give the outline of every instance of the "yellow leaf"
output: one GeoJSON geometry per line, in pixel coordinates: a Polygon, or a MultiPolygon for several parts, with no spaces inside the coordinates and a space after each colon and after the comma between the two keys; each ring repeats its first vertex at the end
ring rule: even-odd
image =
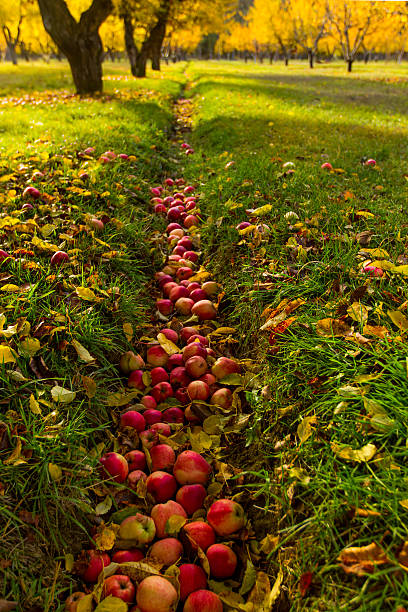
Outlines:
{"type": "Polygon", "coordinates": [[[109,596],[99,603],[94,612],[127,612],[129,606],[120,598],[109,595],[109,596]]]}
{"type": "Polygon", "coordinates": [[[372,249],[368,248],[364,248],[360,250],[360,253],[365,253],[374,258],[381,259],[387,259],[390,257],[388,252],[386,250],[379,248],[374,248],[372,249]]]}
{"type": "Polygon", "coordinates": [[[400,500],[399,503],[405,510],[408,510],[408,499],[403,499],[405,500],[400,500]]]}
{"type": "Polygon", "coordinates": [[[133,328],[131,324],[126,322],[123,325],[123,331],[128,342],[129,342],[132,340],[133,336],[133,328]]]}
{"type": "Polygon", "coordinates": [[[41,234],[45,237],[48,237],[57,227],[56,225],[52,224],[46,224],[40,228],[40,230],[41,234]]]}
{"type": "Polygon", "coordinates": [[[243,236],[247,235],[252,232],[256,229],[256,226],[254,225],[250,225],[242,229],[238,230],[238,233],[243,236]]]}
{"type": "Polygon", "coordinates": [[[61,403],[65,403],[67,404],[72,402],[76,398],[76,393],[57,385],[51,389],[51,394],[53,401],[61,403]]]}
{"type": "Polygon", "coordinates": [[[209,335],[211,336],[222,335],[227,335],[232,334],[236,332],[236,330],[235,328],[227,327],[220,327],[210,333],[209,335]]]}
{"type": "Polygon", "coordinates": [[[59,250],[57,246],[48,242],[42,240],[42,239],[38,238],[38,236],[34,235],[32,239],[32,245],[37,248],[42,252],[44,252],[53,253],[59,250]]]}
{"type": "Polygon", "coordinates": [[[256,216],[262,216],[266,215],[272,211],[273,210],[273,206],[271,204],[267,204],[254,210],[252,214],[251,212],[251,215],[256,216]]]}
{"type": "Polygon", "coordinates": [[[19,292],[20,290],[20,289],[17,285],[13,284],[4,284],[0,289],[5,292],[19,292]]]}
{"type": "Polygon", "coordinates": [[[373,326],[369,324],[368,324],[364,326],[363,330],[363,334],[369,336],[375,336],[380,338],[384,338],[390,335],[390,332],[386,327],[382,326],[373,326]]]}
{"type": "Polygon", "coordinates": [[[317,321],[316,326],[316,331],[319,336],[326,337],[345,337],[351,333],[351,329],[348,323],[337,319],[328,318],[317,321]]]}
{"type": "Polygon", "coordinates": [[[24,357],[32,357],[41,349],[41,345],[39,340],[35,338],[27,338],[19,343],[19,354],[24,357]]]}
{"type": "Polygon", "coordinates": [[[202,282],[207,280],[211,278],[211,274],[205,270],[201,270],[189,278],[190,283],[191,282],[202,282]]]}
{"type": "Polygon", "coordinates": [[[84,287],[77,287],[75,291],[78,296],[82,299],[89,301],[96,301],[100,299],[95,294],[91,289],[84,287]]]}
{"type": "Polygon", "coordinates": [[[377,451],[376,445],[370,443],[366,445],[360,449],[354,449],[350,446],[337,444],[334,441],[331,445],[333,452],[339,457],[343,459],[352,461],[361,462],[365,462],[369,461],[373,458],[377,451]]]}
{"type": "Polygon", "coordinates": [[[300,439],[300,443],[304,443],[312,434],[314,430],[313,429],[312,425],[316,424],[317,420],[316,415],[314,415],[309,417],[305,417],[297,427],[297,433],[300,439]]]}
{"type": "Polygon", "coordinates": [[[178,347],[162,333],[157,334],[157,339],[161,346],[165,351],[168,355],[171,355],[179,353],[180,351],[179,347],[178,347]]]}
{"type": "Polygon", "coordinates": [[[15,351],[12,350],[12,349],[5,345],[0,345],[0,364],[11,363],[15,363],[16,361],[16,356],[15,351]]]}
{"type": "Polygon", "coordinates": [[[91,399],[95,396],[96,392],[96,382],[91,377],[83,376],[81,378],[83,387],[84,387],[87,397],[91,399]]]}
{"type": "Polygon", "coordinates": [[[112,500],[111,496],[108,495],[103,501],[96,505],[95,512],[98,515],[106,514],[111,508],[112,506],[112,500]]]}
{"type": "Polygon", "coordinates": [[[111,550],[114,546],[117,535],[120,526],[114,524],[109,526],[104,525],[98,532],[95,538],[96,548],[99,550],[111,550]]]}
{"type": "Polygon", "coordinates": [[[96,360],[95,359],[92,355],[91,356],[87,349],[76,340],[73,340],[71,344],[75,349],[81,361],[83,361],[86,363],[90,363],[96,360]]]}
{"type": "Polygon", "coordinates": [[[398,266],[394,266],[392,270],[392,272],[401,274],[406,275],[408,275],[408,265],[402,265],[398,266]]]}
{"type": "Polygon", "coordinates": [[[108,395],[106,402],[108,406],[118,406],[116,407],[122,406],[130,402],[134,399],[143,393],[139,390],[134,390],[129,392],[126,391],[113,393],[108,395]]]}
{"type": "Polygon", "coordinates": [[[62,469],[57,465],[52,463],[48,463],[48,470],[51,477],[53,481],[59,481],[62,477],[62,469]]]}
{"type": "Polygon", "coordinates": [[[33,394],[31,394],[29,400],[30,409],[33,414],[41,414],[41,410],[40,406],[38,402],[35,398],[33,394]]]}
{"type": "Polygon", "coordinates": [[[18,465],[22,463],[26,463],[26,461],[21,459],[22,443],[20,438],[17,438],[16,445],[14,449],[8,457],[8,458],[3,461],[4,464],[9,464],[18,465]]]}
{"type": "Polygon", "coordinates": [[[397,310],[398,311],[390,311],[391,310],[387,311],[387,313],[390,318],[395,325],[402,331],[404,332],[408,331],[408,320],[406,316],[404,314],[397,310]]]}
{"type": "Polygon", "coordinates": [[[71,572],[73,568],[74,564],[74,558],[73,554],[70,553],[66,553],[64,559],[65,557],[65,570],[69,572],[71,572]]]}
{"type": "Polygon", "coordinates": [[[368,309],[364,305],[359,302],[354,302],[347,310],[348,315],[355,321],[361,324],[366,322],[368,318],[368,309]]]}

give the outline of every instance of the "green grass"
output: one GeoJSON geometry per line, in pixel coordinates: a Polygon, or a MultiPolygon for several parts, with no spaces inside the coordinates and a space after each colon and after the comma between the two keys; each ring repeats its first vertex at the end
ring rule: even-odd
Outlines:
{"type": "MultiPolygon", "coordinates": [[[[211,64],[191,63],[186,71],[191,81],[188,92],[196,106],[192,143],[197,152],[186,172],[191,180],[202,180],[207,221],[203,234],[208,266],[227,290],[221,305],[226,321],[240,329],[239,355],[261,361],[270,398],[264,401],[259,391],[247,392],[254,416],[246,434],[249,448],[244,467],[250,474],[250,484],[245,487],[257,509],[265,508],[265,519],[254,523],[260,534],[279,534],[279,543],[270,558],[272,573],[283,563],[291,610],[393,610],[407,600],[408,580],[397,564],[398,551],[407,537],[406,510],[398,503],[408,498],[407,474],[407,402],[406,340],[387,315],[388,309],[406,311],[406,277],[391,273],[381,280],[371,280],[360,274],[358,232],[369,231],[372,235],[368,248],[386,248],[392,261],[404,263],[407,250],[406,208],[408,161],[408,120],[405,101],[408,83],[405,67],[388,64],[357,66],[353,75],[345,75],[343,64],[322,65],[310,72],[303,64],[251,66],[240,63],[215,62],[211,64]],[[346,309],[356,300],[370,309],[368,323],[388,327],[390,339],[367,338],[369,342],[317,335],[315,322],[326,317],[340,318],[351,324],[346,309]],[[363,578],[345,574],[336,559],[346,546],[364,546],[374,541],[382,544],[391,561],[363,578]],[[301,297],[306,303],[293,313],[297,321],[269,347],[268,332],[261,332],[263,308],[301,297]],[[267,204],[273,208],[258,221],[269,225],[270,233],[261,242],[238,234],[234,225],[248,218],[244,210],[267,204]],[[370,443],[378,448],[372,461],[359,463],[339,457],[333,452],[333,443],[358,449],[370,443]],[[310,436],[301,444],[297,430],[303,418],[315,416],[310,436]],[[299,593],[299,578],[306,572],[313,572],[313,584],[304,598],[299,593]],[[292,227],[283,216],[291,210],[299,216],[299,226],[292,227]],[[319,168],[326,159],[342,171],[328,174],[319,168]],[[371,417],[368,400],[381,408],[379,420],[371,417]],[[378,378],[362,383],[354,382],[359,375],[380,374],[378,378]],[[353,508],[379,513],[371,516],[353,516],[353,508]],[[378,161],[374,171],[361,163],[371,156],[378,161]],[[284,161],[294,163],[295,174],[285,175],[284,161]],[[373,216],[356,218],[354,211],[369,210],[373,216]],[[270,284],[259,290],[258,282],[270,284]]],[[[363,325],[355,321],[355,330],[364,336],[363,325]]]]}
{"type": "MultiPolygon", "coordinates": [[[[78,553],[90,540],[90,530],[94,522],[95,493],[93,487],[101,479],[96,469],[98,456],[113,444],[107,429],[116,413],[106,405],[107,394],[125,383],[116,369],[121,353],[134,347],[138,326],[145,326],[152,299],[145,286],[151,281],[152,259],[148,242],[154,223],[147,206],[149,186],[171,171],[169,138],[172,121],[172,105],[185,79],[182,65],[168,69],[165,80],[158,74],[140,82],[128,77],[124,63],[106,69],[106,93],[98,99],[79,99],[71,95],[73,91],[66,64],[0,66],[0,173],[1,221],[9,215],[24,223],[36,221],[38,237],[70,253],[71,262],[60,269],[50,267],[51,253],[32,245],[32,234],[23,225],[15,231],[0,229],[0,246],[17,257],[0,264],[0,285],[25,286],[25,291],[0,291],[0,312],[5,315],[4,330],[17,322],[28,322],[32,330],[28,334],[41,342],[33,366],[25,355],[18,356],[19,382],[10,377],[13,364],[0,365],[0,396],[1,420],[5,428],[0,451],[0,478],[1,572],[0,598],[18,601],[19,610],[57,610],[71,590],[77,590],[75,579],[63,571],[65,554],[78,553]],[[31,211],[23,212],[22,190],[31,183],[47,196],[31,211]],[[53,403],[50,391],[55,384],[76,392],[75,400],[68,404],[53,403]],[[97,158],[108,149],[134,156],[129,160],[102,165],[97,158]],[[108,221],[103,232],[93,234],[87,226],[87,215],[105,216],[108,221]],[[102,301],[96,302],[78,299],[75,287],[90,287],[102,301]],[[77,340],[96,360],[89,365],[80,360],[71,342],[77,340]],[[91,377],[96,384],[95,397],[87,398],[81,376],[91,377]],[[134,340],[127,342],[122,324],[130,323],[134,330],[134,340]],[[62,470],[60,479],[53,480],[48,465],[52,464],[62,470]],[[92,145],[96,154],[84,158],[77,154],[92,145]],[[30,410],[30,396],[39,402],[37,411],[30,410]],[[45,173],[39,180],[32,177],[34,170],[45,173]],[[86,170],[89,179],[78,178],[86,170]],[[105,253],[117,253],[110,259],[105,253]]],[[[24,335],[16,334],[6,341],[17,351],[22,350],[24,335]]]]}

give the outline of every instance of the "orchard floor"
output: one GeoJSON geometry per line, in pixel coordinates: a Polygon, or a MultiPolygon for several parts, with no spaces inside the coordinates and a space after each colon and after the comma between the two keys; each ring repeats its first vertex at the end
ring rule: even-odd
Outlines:
{"type": "MultiPolygon", "coordinates": [[[[204,263],[226,291],[218,307],[225,324],[237,330],[226,346],[237,357],[258,362],[256,383],[246,390],[248,425],[224,456],[246,475],[241,494],[260,540],[269,534],[269,571],[272,584],[282,568],[283,576],[275,606],[276,610],[395,610],[408,602],[407,557],[408,468],[407,431],[407,283],[408,72],[405,64],[358,64],[350,76],[342,63],[317,65],[312,72],[300,61],[289,66],[217,62],[191,62],[167,67],[143,81],[132,80],[123,64],[105,66],[106,96],[95,100],[74,100],[66,64],[0,66],[0,169],[2,218],[21,208],[20,193],[34,170],[46,168],[50,176],[40,186],[50,197],[41,214],[50,216],[44,239],[64,241],[66,250],[89,213],[104,213],[112,219],[101,237],[82,232],[75,242],[76,269],[65,285],[55,278],[44,245],[32,246],[34,266],[15,266],[12,280],[1,270],[0,310],[6,315],[4,327],[26,320],[42,346],[30,364],[26,346],[21,347],[21,381],[11,380],[7,364],[1,374],[0,407],[8,435],[0,428],[0,501],[2,597],[19,602],[20,610],[63,610],[62,602],[76,582],[68,571],[72,558],[86,542],[94,517],[90,513],[90,489],[97,481],[96,461],[103,449],[112,447],[107,428],[117,415],[106,404],[106,395],[121,384],[117,369],[118,356],[133,345],[124,335],[123,324],[132,324],[134,338],[140,337],[151,318],[153,265],[159,266],[160,254],[147,242],[158,225],[149,208],[149,187],[167,176],[185,176],[202,194],[204,263]],[[187,137],[196,154],[184,159],[172,144],[173,100],[181,94],[194,102],[193,131],[187,137]],[[104,166],[76,155],[90,145],[96,147],[96,157],[109,148],[136,156],[132,163],[104,166]],[[56,408],[42,379],[49,378],[68,390],[84,389],[91,374],[97,387],[56,408]],[[79,285],[101,292],[102,301],[79,304],[71,289],[79,285]],[[235,228],[240,221],[255,218],[245,210],[263,207],[257,223],[241,235],[235,228]],[[365,260],[374,260],[386,275],[374,278],[360,272],[365,260]],[[84,364],[71,341],[78,340],[97,361],[84,364]],[[90,180],[84,185],[78,175],[83,163],[88,161],[90,180]],[[27,289],[18,293],[3,288],[13,284],[27,289]],[[320,168],[325,160],[334,165],[331,173],[320,168]],[[374,168],[363,164],[368,157],[377,160],[374,168]]],[[[1,248],[28,249],[30,235],[15,232],[2,236],[1,248]]]]}

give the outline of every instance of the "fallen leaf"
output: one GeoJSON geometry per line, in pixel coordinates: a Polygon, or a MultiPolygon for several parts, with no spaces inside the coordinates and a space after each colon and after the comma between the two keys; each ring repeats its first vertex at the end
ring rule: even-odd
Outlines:
{"type": "Polygon", "coordinates": [[[390,318],[395,325],[400,329],[400,331],[404,332],[408,331],[408,320],[406,316],[401,312],[397,310],[398,311],[390,311],[390,310],[386,312],[390,318]]]}
{"type": "Polygon", "coordinates": [[[279,536],[277,535],[267,534],[264,539],[260,542],[260,551],[264,553],[266,555],[268,555],[273,552],[276,548],[279,542],[279,536]]]}
{"type": "Polygon", "coordinates": [[[18,604],[17,602],[3,599],[0,599],[0,612],[8,612],[15,609],[16,608],[18,604]]]}
{"type": "Polygon", "coordinates": [[[316,414],[309,417],[305,417],[297,427],[297,433],[299,437],[301,444],[305,442],[312,434],[314,430],[312,425],[316,424],[317,420],[316,414]]]}
{"type": "Polygon", "coordinates": [[[187,519],[181,516],[177,515],[173,515],[166,521],[165,528],[165,532],[168,537],[176,537],[181,529],[187,521],[187,519]]]}
{"type": "Polygon", "coordinates": [[[93,603],[93,597],[92,593],[87,595],[83,598],[78,601],[76,609],[76,612],[93,612],[94,608],[93,603]]]}
{"type": "Polygon", "coordinates": [[[108,513],[112,506],[112,498],[109,494],[102,502],[98,503],[96,507],[95,508],[95,513],[98,515],[102,515],[108,513]]]}
{"type": "Polygon", "coordinates": [[[299,591],[302,598],[306,595],[310,588],[312,584],[313,578],[313,572],[304,572],[300,577],[299,582],[299,591]]]}
{"type": "Polygon", "coordinates": [[[75,291],[78,296],[82,299],[88,301],[98,301],[102,298],[98,298],[92,290],[88,288],[84,287],[77,287],[75,291]]]}
{"type": "MultiPolygon", "coordinates": [[[[94,539],[95,539],[96,547],[99,550],[107,551],[112,549],[115,543],[119,529],[119,525],[113,524],[109,526],[103,525],[98,528],[98,532],[94,539]]],[[[106,502],[106,498],[102,503],[102,504],[106,502]]],[[[112,504],[111,498],[110,498],[112,504]]]]}
{"type": "Polygon", "coordinates": [[[240,595],[243,596],[251,590],[256,582],[257,574],[256,570],[253,564],[250,559],[247,559],[245,572],[241,582],[241,586],[239,592],[240,595]]]}
{"type": "Polygon", "coordinates": [[[371,544],[361,547],[350,547],[343,550],[338,558],[344,571],[347,573],[354,574],[362,576],[368,573],[373,573],[376,566],[385,564],[389,562],[389,559],[383,549],[376,543],[373,542],[371,544]]]}
{"type": "Polygon", "coordinates": [[[122,327],[123,331],[128,342],[129,342],[132,340],[133,336],[133,328],[131,324],[127,322],[125,322],[122,327]]]}
{"type": "Polygon", "coordinates": [[[22,444],[21,439],[17,437],[16,446],[9,456],[2,462],[5,464],[19,465],[25,463],[27,462],[19,457],[21,457],[22,448],[22,444]]]}
{"type": "Polygon", "coordinates": [[[368,318],[368,309],[364,305],[359,302],[354,302],[347,310],[348,315],[355,321],[361,324],[365,323],[368,318]]]}
{"type": "Polygon", "coordinates": [[[71,344],[75,349],[77,353],[80,360],[86,363],[90,363],[95,361],[95,358],[89,353],[87,349],[76,340],[72,340],[71,344]]]}
{"type": "Polygon", "coordinates": [[[16,353],[12,349],[5,345],[0,345],[0,364],[11,363],[15,363],[16,361],[16,353]]]}
{"type": "Polygon", "coordinates": [[[344,321],[338,319],[328,318],[317,321],[316,326],[316,331],[319,336],[326,337],[345,337],[351,333],[351,328],[349,324],[344,321]]]}
{"type": "Polygon", "coordinates": [[[54,401],[59,403],[63,403],[67,404],[72,402],[76,398],[76,393],[57,385],[51,389],[51,395],[54,401]]]}
{"type": "Polygon", "coordinates": [[[166,337],[162,332],[157,335],[157,339],[161,346],[165,351],[167,354],[171,356],[171,355],[179,353],[180,351],[179,347],[166,337]]]}
{"type": "Polygon", "coordinates": [[[122,406],[130,402],[138,396],[142,395],[142,391],[138,390],[134,390],[129,392],[125,391],[120,392],[116,392],[108,395],[106,402],[108,406],[118,406],[116,407],[122,406]]]}
{"type": "Polygon", "coordinates": [[[129,606],[121,598],[110,595],[101,601],[97,606],[93,612],[127,612],[129,606]]]}
{"type": "Polygon", "coordinates": [[[53,481],[59,481],[62,477],[62,469],[57,465],[52,463],[48,463],[48,470],[51,477],[53,481]]]}
{"type": "Polygon", "coordinates": [[[33,394],[31,394],[29,399],[29,403],[30,409],[33,414],[37,414],[37,415],[41,414],[41,409],[39,403],[35,398],[33,394]]]}
{"type": "Polygon", "coordinates": [[[350,446],[337,444],[334,441],[331,445],[332,450],[337,456],[343,459],[352,461],[361,462],[368,462],[373,458],[377,451],[376,445],[370,443],[364,446],[360,449],[354,449],[350,446]]]}
{"type": "Polygon", "coordinates": [[[81,376],[81,380],[87,396],[90,399],[94,397],[96,393],[96,388],[97,388],[95,380],[93,378],[85,376],[81,376]]]}
{"type": "Polygon", "coordinates": [[[35,338],[27,338],[23,340],[19,343],[18,351],[20,355],[24,357],[32,357],[41,349],[41,345],[39,340],[35,338]]]}

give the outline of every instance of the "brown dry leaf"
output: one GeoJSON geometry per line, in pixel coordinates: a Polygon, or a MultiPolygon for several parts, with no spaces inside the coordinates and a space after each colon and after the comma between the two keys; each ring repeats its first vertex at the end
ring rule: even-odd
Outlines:
{"type": "Polygon", "coordinates": [[[21,459],[22,446],[22,442],[20,438],[18,437],[17,436],[16,446],[9,456],[2,462],[5,464],[19,465],[27,462],[23,459],[21,459]]]}
{"type": "Polygon", "coordinates": [[[315,414],[309,417],[305,417],[297,427],[297,432],[301,444],[305,442],[312,434],[314,430],[312,426],[317,423],[317,418],[315,414]]]}
{"type": "Polygon", "coordinates": [[[331,445],[333,452],[339,457],[346,460],[359,462],[368,462],[373,458],[377,451],[376,445],[370,443],[366,445],[360,449],[354,449],[350,446],[344,446],[333,442],[331,445]]]}
{"type": "Polygon", "coordinates": [[[365,323],[368,318],[368,308],[359,302],[354,302],[347,310],[348,315],[355,321],[361,324],[365,323]]]}
{"type": "Polygon", "coordinates": [[[349,324],[339,319],[325,318],[317,321],[316,326],[316,331],[319,336],[326,337],[345,337],[351,334],[351,328],[349,324]]]}
{"type": "Polygon", "coordinates": [[[98,532],[95,538],[96,548],[99,550],[107,551],[112,549],[115,543],[118,531],[119,531],[119,525],[113,524],[109,526],[103,525],[98,528],[98,532]]]}
{"type": "Polygon", "coordinates": [[[160,575],[160,572],[154,566],[142,561],[140,562],[128,562],[121,564],[110,564],[118,568],[114,571],[120,570],[120,573],[128,576],[137,583],[141,582],[145,578],[152,575],[160,575]]]}
{"type": "Polygon", "coordinates": [[[367,336],[373,336],[381,338],[385,338],[389,336],[390,332],[386,327],[382,326],[375,326],[368,324],[366,324],[363,329],[363,334],[367,336]]]}
{"type": "Polygon", "coordinates": [[[248,598],[247,603],[253,604],[254,608],[257,612],[269,612],[271,609],[269,602],[271,595],[271,590],[269,577],[263,572],[258,572],[256,582],[248,598]]]}
{"type": "Polygon", "coordinates": [[[408,541],[404,542],[403,546],[398,556],[398,562],[405,567],[408,567],[408,541]]]}
{"type": "Polygon", "coordinates": [[[350,547],[343,550],[338,558],[343,569],[347,573],[354,574],[362,576],[368,573],[372,573],[377,565],[382,565],[388,563],[389,559],[384,551],[375,541],[370,544],[362,547],[350,547]]]}
{"type": "Polygon", "coordinates": [[[408,331],[408,320],[406,316],[401,312],[397,310],[398,311],[390,311],[390,310],[386,312],[394,324],[398,327],[400,331],[404,332],[408,331]]]}
{"type": "Polygon", "coordinates": [[[376,511],[368,510],[367,510],[363,508],[359,508],[352,506],[351,508],[352,512],[353,510],[354,516],[367,517],[371,516],[376,517],[381,516],[381,513],[376,511]]]}
{"type": "Polygon", "coordinates": [[[85,376],[81,376],[81,380],[87,396],[90,399],[94,397],[96,393],[96,382],[91,377],[85,376]]]}
{"type": "Polygon", "coordinates": [[[0,599],[0,612],[8,612],[15,609],[17,607],[18,603],[14,601],[4,600],[6,599],[0,599]]]}
{"type": "Polygon", "coordinates": [[[264,310],[261,316],[267,316],[268,318],[267,322],[259,330],[265,330],[277,326],[281,323],[295,310],[307,302],[301,298],[290,301],[286,299],[281,301],[279,305],[276,308],[272,309],[269,307],[264,310]]]}
{"type": "Polygon", "coordinates": [[[268,555],[274,550],[275,550],[279,542],[279,536],[277,535],[267,534],[260,543],[260,551],[267,555],[268,555]]]}

